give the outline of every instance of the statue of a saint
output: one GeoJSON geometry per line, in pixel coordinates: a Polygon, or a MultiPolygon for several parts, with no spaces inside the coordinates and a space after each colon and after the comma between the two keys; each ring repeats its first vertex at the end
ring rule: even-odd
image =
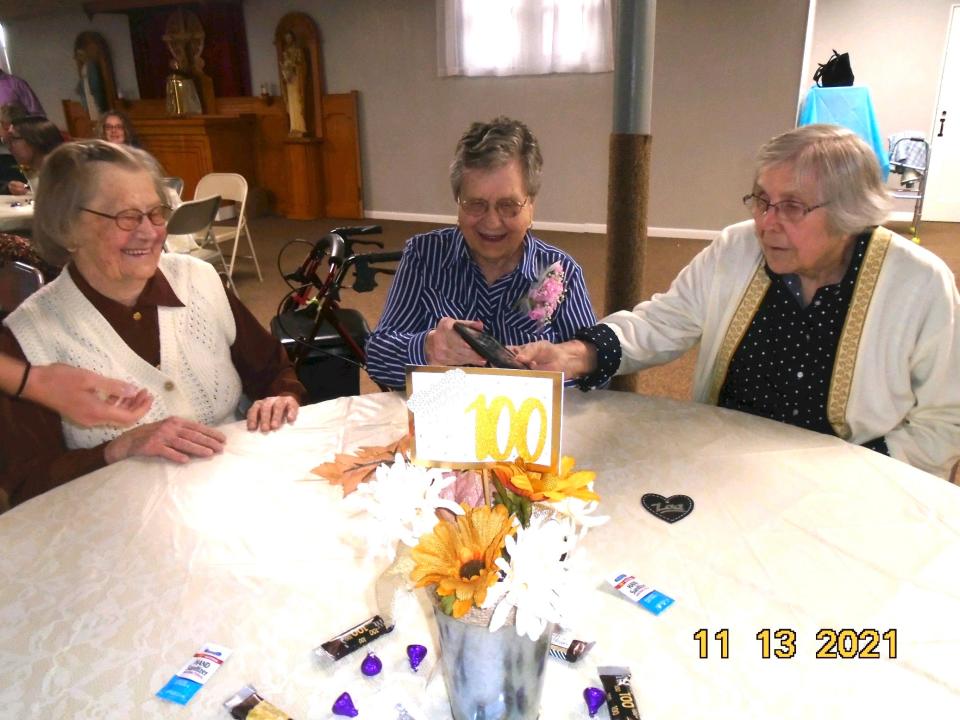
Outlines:
{"type": "Polygon", "coordinates": [[[305,52],[298,43],[293,33],[289,31],[285,33],[280,67],[281,83],[282,92],[290,123],[289,137],[304,137],[307,133],[305,114],[305,98],[307,65],[305,52]]]}

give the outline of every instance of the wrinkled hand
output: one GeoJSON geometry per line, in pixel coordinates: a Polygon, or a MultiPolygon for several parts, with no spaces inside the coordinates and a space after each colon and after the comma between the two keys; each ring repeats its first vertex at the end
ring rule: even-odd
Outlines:
{"type": "MultiPolygon", "coordinates": [[[[470,347],[456,331],[453,326],[457,320],[445,316],[439,320],[435,328],[427,334],[425,342],[425,352],[427,363],[431,365],[462,366],[466,365],[485,366],[487,361],[475,352],[470,347]]],[[[462,321],[477,330],[483,330],[483,323],[479,321],[462,321]]]]}
{"type": "Polygon", "coordinates": [[[159,456],[178,463],[185,463],[193,457],[207,457],[222,452],[226,439],[224,434],[215,429],[196,422],[176,417],[170,417],[161,421],[140,426],[127,431],[109,443],[105,449],[105,457],[108,464],[127,458],[137,456],[159,456]]]}
{"type": "Polygon", "coordinates": [[[293,423],[298,415],[299,403],[295,397],[285,395],[265,398],[254,402],[247,414],[247,430],[252,431],[259,429],[263,434],[278,429],[286,422],[293,423]]]}
{"type": "Polygon", "coordinates": [[[548,341],[539,341],[525,345],[517,349],[517,359],[521,362],[526,363],[532,369],[563,372],[566,378],[575,378],[587,375],[596,369],[597,361],[596,348],[591,344],[578,340],[574,340],[554,345],[548,341]]]}
{"type": "Polygon", "coordinates": [[[21,181],[11,180],[8,184],[8,192],[12,195],[22,196],[28,194],[29,190],[29,186],[21,181]]]}
{"type": "Polygon", "coordinates": [[[134,424],[148,411],[152,404],[153,398],[147,391],[121,381],[107,378],[87,370],[57,363],[45,366],[34,366],[31,370],[24,396],[57,412],[71,421],[82,426],[113,425],[124,427],[134,424]]]}

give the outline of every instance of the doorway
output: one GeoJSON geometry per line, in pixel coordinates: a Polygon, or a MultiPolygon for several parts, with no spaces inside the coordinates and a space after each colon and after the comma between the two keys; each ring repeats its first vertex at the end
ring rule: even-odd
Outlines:
{"type": "Polygon", "coordinates": [[[923,221],[960,222],[960,5],[951,6],[946,50],[942,68],[931,138],[931,149],[929,174],[926,186],[923,210],[923,221]]]}

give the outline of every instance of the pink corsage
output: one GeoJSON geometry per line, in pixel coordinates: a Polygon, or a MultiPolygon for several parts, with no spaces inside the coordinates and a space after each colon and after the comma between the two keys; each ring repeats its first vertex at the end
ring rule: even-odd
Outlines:
{"type": "Polygon", "coordinates": [[[541,272],[539,277],[531,286],[526,296],[521,298],[517,304],[518,309],[539,325],[543,326],[550,323],[559,305],[565,298],[564,271],[559,261],[549,266],[541,272]]]}

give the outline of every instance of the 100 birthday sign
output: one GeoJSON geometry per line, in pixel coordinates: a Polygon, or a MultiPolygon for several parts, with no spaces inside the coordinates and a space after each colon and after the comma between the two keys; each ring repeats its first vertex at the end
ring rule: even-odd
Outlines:
{"type": "Polygon", "coordinates": [[[411,457],[416,463],[429,466],[466,468],[487,466],[493,463],[522,458],[537,470],[556,470],[559,464],[562,411],[562,373],[537,371],[476,368],[412,367],[407,370],[407,387],[411,437],[411,457]]]}

